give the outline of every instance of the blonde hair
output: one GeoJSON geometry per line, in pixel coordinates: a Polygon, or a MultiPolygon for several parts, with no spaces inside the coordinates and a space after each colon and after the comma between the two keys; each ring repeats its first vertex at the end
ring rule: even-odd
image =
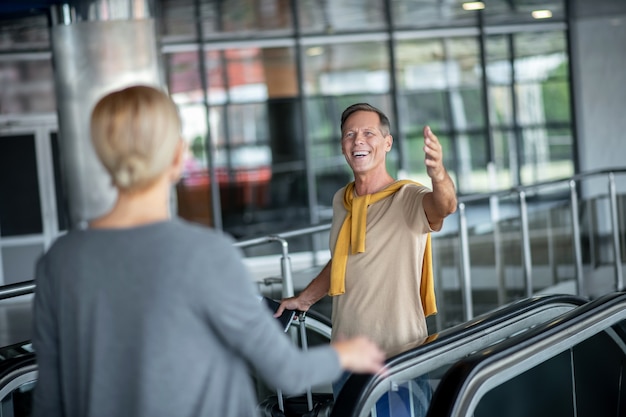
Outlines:
{"type": "Polygon", "coordinates": [[[165,92],[152,87],[144,86],[134,86],[107,94],[97,102],[91,116],[91,139],[99,158],[110,175],[115,186],[122,190],[137,190],[150,185],[172,162],[181,137],[181,122],[176,105],[165,92]]]}

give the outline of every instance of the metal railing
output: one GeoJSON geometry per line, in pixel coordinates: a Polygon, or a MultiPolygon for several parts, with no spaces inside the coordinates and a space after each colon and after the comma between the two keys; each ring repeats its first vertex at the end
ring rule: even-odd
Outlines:
{"type": "MultiPolygon", "coordinates": [[[[488,203],[490,220],[497,221],[498,217],[493,212],[498,206],[493,202],[503,198],[516,198],[519,204],[519,212],[522,255],[522,266],[526,296],[531,296],[533,292],[533,266],[530,235],[528,197],[558,187],[569,188],[569,199],[572,229],[571,234],[577,295],[585,296],[585,278],[583,274],[583,258],[581,240],[581,227],[578,207],[580,203],[578,193],[583,181],[596,178],[606,178],[610,210],[610,226],[615,270],[614,289],[618,290],[624,287],[623,280],[617,196],[615,184],[615,174],[626,174],[626,169],[612,169],[582,173],[566,179],[548,181],[527,186],[521,186],[506,190],[458,197],[458,230],[451,234],[458,240],[461,257],[460,267],[462,300],[465,320],[474,318],[474,302],[472,294],[472,279],[469,234],[470,229],[466,205],[483,201],[488,203]]],[[[279,242],[282,248],[281,269],[283,284],[283,296],[288,297],[294,295],[292,266],[289,260],[289,247],[287,239],[328,231],[331,224],[323,224],[260,238],[240,241],[235,244],[240,247],[248,247],[271,242],[279,242]]],[[[433,239],[450,237],[450,233],[442,235],[435,233],[433,239]]],[[[443,326],[438,325],[439,330],[443,326]]]]}
{"type": "MultiPolygon", "coordinates": [[[[585,280],[583,272],[583,258],[580,233],[581,228],[578,208],[579,202],[579,189],[583,181],[591,179],[606,178],[610,212],[610,228],[614,267],[614,289],[619,290],[624,287],[617,196],[615,175],[626,173],[625,169],[602,170],[579,174],[567,179],[557,180],[517,187],[508,190],[458,197],[458,229],[452,233],[433,233],[433,240],[452,237],[458,241],[461,257],[459,270],[464,316],[464,321],[474,318],[474,301],[472,293],[472,277],[469,235],[470,228],[466,206],[471,203],[482,202],[488,203],[490,218],[497,220],[493,213],[498,207],[493,202],[503,198],[516,198],[519,203],[521,231],[522,265],[526,296],[532,295],[533,281],[533,265],[531,251],[527,197],[558,186],[569,187],[569,202],[571,210],[572,229],[571,234],[577,295],[584,296],[585,280]]],[[[245,248],[277,242],[281,247],[281,256],[280,260],[283,297],[289,297],[294,295],[293,271],[290,259],[289,244],[288,240],[295,237],[301,237],[329,231],[331,224],[327,223],[253,239],[239,241],[234,243],[235,247],[245,248]]],[[[34,281],[28,281],[0,287],[0,300],[34,292],[34,281]]],[[[439,331],[443,327],[438,325],[439,331]]]]}
{"type": "MultiPolygon", "coordinates": [[[[626,174],[626,169],[611,169],[582,173],[567,179],[549,181],[526,186],[520,186],[508,190],[469,196],[463,196],[458,199],[459,230],[458,235],[461,258],[461,276],[465,321],[474,317],[472,293],[472,283],[468,219],[466,209],[466,204],[480,202],[492,203],[496,199],[516,197],[519,203],[521,231],[522,264],[526,295],[531,297],[533,286],[533,264],[532,259],[529,228],[527,196],[532,193],[537,193],[560,186],[569,187],[569,200],[571,212],[572,231],[571,235],[575,270],[576,294],[585,297],[585,278],[583,274],[583,259],[580,233],[581,228],[578,208],[579,202],[578,189],[584,180],[606,177],[610,211],[610,227],[612,240],[614,263],[614,289],[619,290],[624,288],[622,265],[619,221],[615,180],[615,174],[626,174]]],[[[489,218],[494,219],[494,204],[488,204],[489,218]]]]}
{"type": "Polygon", "coordinates": [[[306,236],[330,230],[331,224],[329,223],[309,227],[268,236],[236,242],[235,247],[245,248],[275,242],[280,243],[282,252],[281,259],[282,293],[284,298],[293,296],[294,294],[292,267],[289,256],[289,245],[287,239],[297,237],[306,236]]]}

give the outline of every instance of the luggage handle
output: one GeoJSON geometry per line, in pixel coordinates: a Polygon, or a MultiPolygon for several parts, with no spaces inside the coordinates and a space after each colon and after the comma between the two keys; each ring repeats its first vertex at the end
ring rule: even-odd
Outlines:
{"type": "MultiPolygon", "coordinates": [[[[298,317],[301,341],[301,345],[303,350],[308,350],[308,342],[306,332],[305,319],[306,321],[306,312],[303,311],[299,313],[298,317]]],[[[307,400],[308,411],[311,411],[313,408],[312,391],[311,387],[308,387],[306,392],[307,400]]]]}
{"type": "MultiPolygon", "coordinates": [[[[306,312],[297,310],[296,314],[298,318],[299,325],[300,339],[301,345],[303,350],[308,350],[308,342],[306,332],[306,327],[305,323],[306,317],[306,312]]],[[[313,410],[312,388],[308,387],[306,392],[308,412],[313,410]]],[[[282,392],[281,390],[277,390],[278,404],[279,410],[284,413],[284,402],[282,392]]]]}

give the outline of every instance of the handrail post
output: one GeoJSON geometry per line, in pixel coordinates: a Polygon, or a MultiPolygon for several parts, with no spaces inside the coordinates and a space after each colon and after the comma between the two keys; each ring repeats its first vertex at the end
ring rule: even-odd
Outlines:
{"type": "Polygon", "coordinates": [[[572,179],[569,184],[570,188],[571,211],[572,221],[572,234],[574,254],[576,285],[576,294],[582,296],[586,296],[586,290],[584,286],[582,254],[580,235],[580,230],[578,206],[578,198],[576,186],[576,182],[572,179]]]}
{"type": "Polygon", "coordinates": [[[525,191],[522,190],[518,192],[520,205],[520,212],[522,241],[523,261],[524,278],[526,289],[526,296],[531,297],[533,292],[532,281],[532,262],[530,246],[529,228],[527,208],[526,197],[525,191]]]}
{"type": "Polygon", "coordinates": [[[609,189],[612,233],[615,264],[615,274],[616,286],[615,290],[619,291],[623,289],[622,261],[621,260],[621,248],[619,236],[619,224],[617,210],[617,202],[615,182],[615,177],[612,171],[609,175],[609,189]]]}
{"type": "Polygon", "coordinates": [[[469,249],[469,243],[467,225],[467,221],[465,209],[465,204],[462,203],[458,205],[459,211],[459,220],[461,255],[462,272],[461,287],[463,296],[465,319],[467,321],[473,318],[473,304],[471,286],[470,258],[469,249]]]}
{"type": "Polygon", "coordinates": [[[283,281],[282,290],[282,294],[283,298],[294,297],[294,289],[292,271],[289,255],[288,248],[288,244],[287,240],[283,238],[276,235],[272,235],[267,238],[272,241],[276,241],[280,243],[282,251],[281,264],[281,273],[283,281]]]}

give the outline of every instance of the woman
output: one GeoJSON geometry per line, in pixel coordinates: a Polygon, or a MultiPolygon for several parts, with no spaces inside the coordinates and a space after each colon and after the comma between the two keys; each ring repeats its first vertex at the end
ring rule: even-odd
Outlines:
{"type": "Polygon", "coordinates": [[[254,416],[256,401],[250,376],[250,366],[270,385],[288,392],[303,392],[306,386],[332,382],[345,369],[355,372],[378,372],[385,357],[377,347],[362,337],[301,351],[286,338],[257,295],[232,239],[219,232],[170,217],[169,202],[171,185],[179,179],[185,147],[180,137],[181,123],[175,105],[167,95],[153,87],[133,86],[107,95],[96,104],[91,117],[91,134],[94,147],[119,194],[111,211],[92,221],[88,229],[72,231],[57,240],[37,264],[33,344],[37,355],[39,375],[34,397],[34,415],[47,417],[140,416],[254,416]]]}

